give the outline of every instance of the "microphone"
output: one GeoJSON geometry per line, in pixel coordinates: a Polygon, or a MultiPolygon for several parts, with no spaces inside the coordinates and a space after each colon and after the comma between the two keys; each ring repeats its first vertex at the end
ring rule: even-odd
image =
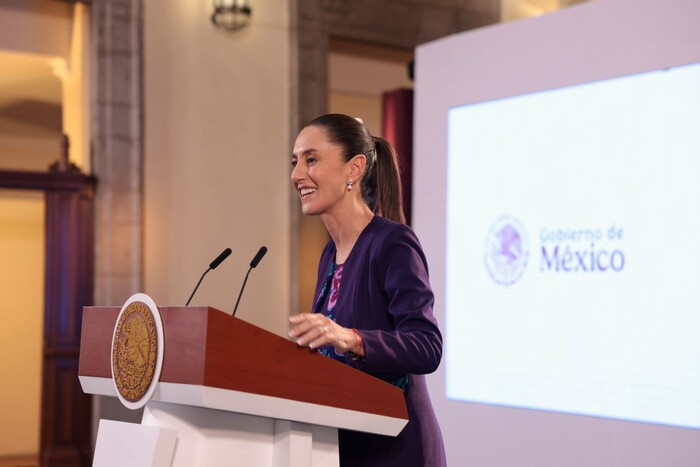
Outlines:
{"type": "Polygon", "coordinates": [[[250,265],[249,265],[251,269],[257,267],[257,266],[263,257],[267,252],[267,247],[263,246],[258,251],[254,258],[251,260],[250,265]]]}
{"type": "Polygon", "coordinates": [[[227,248],[212,261],[207,269],[201,276],[185,305],[188,306],[201,283],[204,277],[209,271],[214,269],[220,265],[232,252],[231,248],[227,248]]]}
{"type": "Polygon", "coordinates": [[[254,258],[251,261],[242,286],[235,306],[231,317],[235,316],[242,294],[250,273],[253,268],[257,267],[257,266],[263,257],[268,251],[267,247],[262,246],[258,251],[254,258]]]}
{"type": "Polygon", "coordinates": [[[215,269],[230,255],[232,251],[230,248],[226,248],[221,254],[210,263],[209,267],[211,270],[215,269]]]}

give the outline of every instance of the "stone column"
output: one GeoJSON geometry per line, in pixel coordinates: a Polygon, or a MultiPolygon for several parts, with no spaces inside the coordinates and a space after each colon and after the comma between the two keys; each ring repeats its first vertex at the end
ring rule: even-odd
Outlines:
{"type": "Polygon", "coordinates": [[[98,0],[92,3],[93,82],[92,105],[93,114],[92,129],[93,138],[91,152],[93,170],[98,178],[96,197],[96,252],[95,305],[120,305],[132,294],[141,290],[143,282],[143,67],[142,0],[98,0]]]}
{"type": "MultiPolygon", "coordinates": [[[[143,288],[143,95],[143,0],[93,0],[91,16],[92,59],[93,67],[91,105],[92,115],[91,166],[97,178],[95,202],[95,272],[94,305],[121,305],[130,296],[143,288]]],[[[135,422],[140,422],[142,412],[125,409],[116,398],[95,397],[93,405],[93,431],[101,418],[135,422]]]]}

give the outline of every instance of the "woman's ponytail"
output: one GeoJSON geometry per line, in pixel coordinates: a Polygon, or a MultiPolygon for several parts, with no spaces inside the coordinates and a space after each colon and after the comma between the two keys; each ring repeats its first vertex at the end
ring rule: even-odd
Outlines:
{"type": "Polygon", "coordinates": [[[376,153],[376,163],[375,172],[376,176],[377,196],[375,212],[386,218],[402,223],[406,222],[403,210],[400,175],[396,153],[391,144],[382,137],[373,136],[376,153]]]}

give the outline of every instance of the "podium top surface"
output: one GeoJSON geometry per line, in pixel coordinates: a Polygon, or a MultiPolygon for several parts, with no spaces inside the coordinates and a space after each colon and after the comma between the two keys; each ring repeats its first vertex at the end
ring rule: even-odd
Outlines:
{"type": "MultiPolygon", "coordinates": [[[[404,420],[408,419],[403,394],[400,389],[353,368],[332,360],[263,329],[210,307],[159,307],[164,330],[164,351],[162,371],[159,382],[191,385],[253,395],[266,396],[404,420]]],[[[111,378],[111,350],[112,336],[120,307],[84,307],[83,315],[79,372],[80,377],[111,378]]]]}

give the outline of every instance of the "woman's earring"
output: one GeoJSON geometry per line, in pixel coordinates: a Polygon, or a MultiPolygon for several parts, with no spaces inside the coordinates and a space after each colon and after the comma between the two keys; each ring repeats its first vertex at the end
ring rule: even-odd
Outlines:
{"type": "Polygon", "coordinates": [[[351,191],[353,183],[354,182],[350,179],[349,178],[346,184],[347,188],[347,191],[351,191]]]}

